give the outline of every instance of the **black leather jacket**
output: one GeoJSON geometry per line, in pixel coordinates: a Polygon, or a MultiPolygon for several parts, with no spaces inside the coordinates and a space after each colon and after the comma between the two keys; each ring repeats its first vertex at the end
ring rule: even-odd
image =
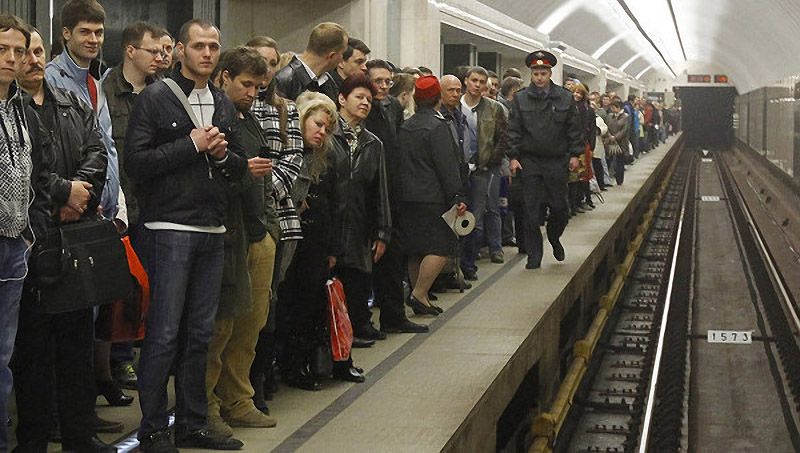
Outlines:
{"type": "Polygon", "coordinates": [[[401,159],[398,148],[398,131],[403,121],[403,107],[396,98],[389,96],[386,102],[373,99],[371,111],[364,124],[367,129],[380,139],[383,145],[388,182],[389,200],[393,210],[397,208],[396,200],[402,190],[400,180],[401,159]]]}
{"type": "Polygon", "coordinates": [[[42,115],[49,114],[51,118],[42,118],[43,125],[49,125],[49,133],[52,144],[52,161],[49,186],[54,217],[58,217],[60,208],[67,203],[71,189],[71,181],[84,181],[91,184],[90,197],[84,217],[95,215],[105,183],[108,162],[107,151],[102,141],[94,111],[70,91],[50,86],[44,81],[45,99],[43,107],[34,107],[32,98],[26,95],[25,100],[42,115]]]}
{"type": "Polygon", "coordinates": [[[419,110],[401,126],[399,133],[399,148],[403,154],[402,158],[403,164],[401,172],[402,186],[401,201],[410,202],[439,204],[448,208],[454,204],[464,201],[464,183],[462,179],[463,155],[459,150],[453,136],[449,122],[439,113],[428,107],[419,110]]]}
{"type": "Polygon", "coordinates": [[[333,138],[333,157],[337,183],[339,218],[342,230],[339,243],[342,250],[342,256],[338,257],[337,266],[354,268],[366,272],[371,272],[372,264],[371,243],[377,239],[388,243],[391,237],[391,219],[384,152],[382,142],[364,127],[358,136],[358,145],[353,159],[351,157],[350,148],[340,126],[333,138]]]}
{"type": "MultiPolygon", "coordinates": [[[[164,82],[160,81],[150,85],[139,94],[130,116],[126,140],[125,164],[128,176],[140,190],[141,222],[159,221],[196,226],[223,226],[227,204],[227,191],[230,181],[239,181],[247,170],[247,160],[229,151],[224,162],[218,162],[206,154],[198,152],[189,135],[194,126],[183,106],[164,82]]],[[[228,135],[231,123],[236,114],[235,107],[222,91],[209,84],[214,99],[215,109],[212,124],[228,135]]],[[[181,76],[179,64],[170,75],[187,95],[194,89],[194,82],[181,76]]]]}
{"type": "Polygon", "coordinates": [[[338,99],[339,89],[335,81],[329,76],[326,82],[320,87],[312,80],[304,66],[296,55],[290,61],[288,65],[279,71],[275,76],[278,91],[284,97],[294,101],[302,92],[309,91],[317,91],[326,95],[330,98],[338,105],[338,99]]]}
{"type": "Polygon", "coordinates": [[[526,157],[541,158],[577,157],[584,152],[584,135],[570,91],[551,83],[549,92],[545,95],[537,91],[533,85],[519,92],[514,96],[507,129],[507,136],[509,148],[507,154],[509,158],[518,159],[526,157]]]}

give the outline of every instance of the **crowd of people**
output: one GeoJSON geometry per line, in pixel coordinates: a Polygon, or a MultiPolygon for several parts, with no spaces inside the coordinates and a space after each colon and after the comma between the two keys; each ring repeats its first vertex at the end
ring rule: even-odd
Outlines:
{"type": "MultiPolygon", "coordinates": [[[[482,259],[503,264],[505,244],[527,255],[526,269],[539,269],[543,258],[543,224],[556,261],[566,259],[560,238],[572,216],[594,208],[593,194],[623,183],[625,166],[658,144],[675,126],[658,103],[593,92],[572,76],[562,88],[551,81],[556,56],[543,50],[529,54],[530,84],[512,67],[501,76],[481,67],[465,67],[438,78],[426,67],[399,68],[387,60],[371,59],[369,46],[333,22],[314,26],[303,53],[281,53],[277,41],[264,35],[224,50],[218,28],[202,20],[189,20],[174,34],[144,21],[131,24],[122,31],[122,63],[108,69],[101,59],[106,11],[95,0],[69,0],[61,10],[63,50],[49,57],[39,31],[14,16],[0,15],[0,323],[0,421],[5,422],[12,386],[16,399],[16,452],[44,452],[49,441],[59,440],[67,452],[116,452],[96,437],[96,432],[122,432],[123,424],[97,416],[95,405],[98,394],[113,406],[131,405],[135,399],[123,389],[137,389],[142,415],[138,436],[142,452],[175,452],[179,448],[242,449],[233,428],[274,428],[282,414],[271,414],[266,403],[279,382],[312,392],[323,388],[327,379],[364,383],[364,371],[350,357],[332,362],[328,318],[328,286],[333,276],[343,284],[355,348],[371,347],[391,334],[428,332],[427,325],[410,320],[407,305],[415,316],[438,316],[437,291],[469,288],[482,259]],[[60,227],[102,217],[130,241],[147,274],[150,299],[141,343],[100,341],[96,334],[97,307],[89,303],[68,311],[43,310],[49,303],[33,257],[60,227]],[[451,209],[459,219],[471,211],[475,218],[474,230],[460,238],[441,217],[451,209]],[[174,375],[175,427],[170,430],[167,387],[174,375]],[[380,307],[379,328],[373,323],[373,307],[380,307]]],[[[0,428],[0,452],[10,447],[6,431],[0,428]]]]}

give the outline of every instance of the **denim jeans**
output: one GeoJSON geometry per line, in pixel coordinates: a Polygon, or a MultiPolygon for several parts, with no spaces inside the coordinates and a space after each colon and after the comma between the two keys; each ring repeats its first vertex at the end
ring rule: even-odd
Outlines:
{"type": "Polygon", "coordinates": [[[22,237],[13,238],[0,237],[0,452],[5,452],[8,447],[7,428],[6,428],[8,400],[13,384],[12,372],[9,367],[9,362],[13,352],[18,324],[20,301],[24,279],[27,273],[27,259],[29,252],[29,248],[22,237]]]}
{"type": "Polygon", "coordinates": [[[475,229],[465,239],[461,267],[466,272],[474,272],[478,269],[475,264],[485,233],[485,237],[490,253],[497,253],[502,252],[501,241],[502,237],[501,228],[502,223],[499,206],[500,174],[499,167],[495,166],[484,170],[479,170],[470,175],[470,183],[468,201],[468,209],[474,214],[476,221],[475,229]]]}
{"type": "Polygon", "coordinates": [[[167,386],[170,373],[174,365],[176,405],[176,436],[204,428],[207,423],[207,402],[205,386],[206,364],[209,343],[212,337],[221,284],[224,252],[224,238],[222,234],[216,234],[163,230],[148,231],[148,270],[151,288],[151,300],[146,325],[146,332],[141,352],[138,380],[139,395],[142,417],[139,438],[168,427],[167,386]]]}

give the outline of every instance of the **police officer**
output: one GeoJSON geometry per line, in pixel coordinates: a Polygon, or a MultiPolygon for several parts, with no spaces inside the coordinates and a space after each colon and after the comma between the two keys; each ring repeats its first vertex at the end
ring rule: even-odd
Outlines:
{"type": "Polygon", "coordinates": [[[525,231],[525,242],[528,255],[526,269],[536,269],[540,267],[543,253],[543,245],[540,227],[546,207],[550,209],[547,218],[547,235],[557,261],[565,260],[565,251],[559,240],[568,222],[567,186],[569,170],[578,167],[578,157],[583,151],[582,134],[575,106],[572,101],[572,95],[568,90],[556,85],[551,81],[552,67],[556,65],[557,59],[552,53],[540,50],[530,53],[526,59],[526,65],[531,68],[531,85],[514,96],[507,130],[509,148],[508,152],[512,174],[521,173],[523,195],[526,214],[525,231]]]}

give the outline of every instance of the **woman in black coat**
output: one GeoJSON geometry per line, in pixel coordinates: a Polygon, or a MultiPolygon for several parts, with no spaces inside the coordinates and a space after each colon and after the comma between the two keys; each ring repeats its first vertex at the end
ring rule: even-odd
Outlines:
{"type": "Polygon", "coordinates": [[[416,83],[415,100],[417,104],[417,112],[401,126],[399,133],[399,149],[402,154],[401,181],[402,187],[400,228],[406,243],[406,251],[409,258],[408,270],[413,289],[408,302],[416,314],[437,315],[442,311],[428,300],[428,291],[449,257],[454,255],[457,245],[457,237],[441,216],[455,205],[460,218],[466,211],[463,194],[464,183],[461,172],[463,157],[459,151],[448,123],[438,112],[441,98],[439,81],[433,76],[419,77],[416,83]]]}
{"type": "Polygon", "coordinates": [[[333,138],[333,154],[337,175],[337,190],[342,201],[340,205],[342,255],[338,259],[335,274],[342,281],[346,293],[347,305],[355,337],[364,340],[382,340],[387,336],[373,327],[368,302],[372,287],[371,275],[373,264],[380,260],[390,239],[391,221],[384,150],[382,142],[363,126],[371,110],[375,89],[372,83],[365,75],[358,73],[347,78],[340,87],[339,102],[340,106],[338,128],[333,138]]]}
{"type": "Polygon", "coordinates": [[[307,390],[320,390],[321,385],[310,365],[315,348],[322,347],[329,351],[327,336],[327,298],[325,286],[341,250],[337,232],[340,228],[338,213],[339,200],[336,192],[337,174],[332,167],[331,136],[336,127],[338,117],[335,106],[328,97],[319,93],[306,92],[297,99],[304,145],[303,169],[310,182],[305,200],[299,205],[300,220],[303,239],[299,242],[284,281],[279,288],[280,305],[286,312],[283,319],[286,335],[281,362],[282,378],[288,385],[307,390]]]}

